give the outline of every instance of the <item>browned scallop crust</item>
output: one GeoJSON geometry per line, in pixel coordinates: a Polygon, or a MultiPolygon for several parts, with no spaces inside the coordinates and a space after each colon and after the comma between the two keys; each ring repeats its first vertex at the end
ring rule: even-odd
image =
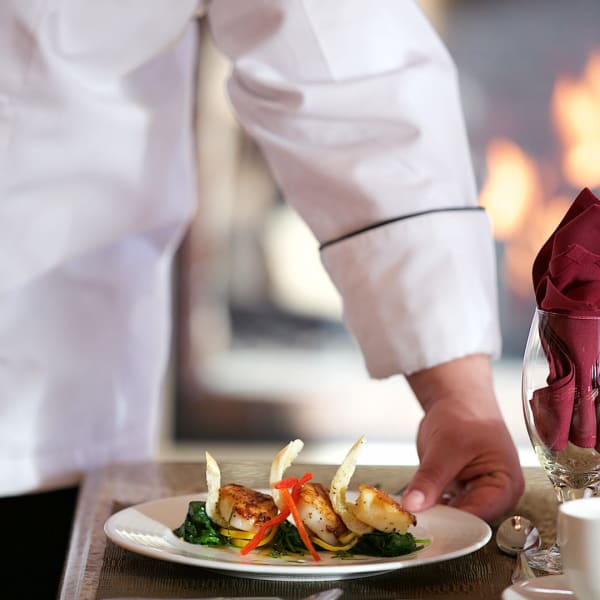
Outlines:
{"type": "Polygon", "coordinates": [[[320,483],[305,483],[301,489],[298,505],[298,510],[304,513],[303,518],[309,528],[313,529],[312,522],[314,517],[313,512],[318,515],[318,519],[323,521],[321,524],[325,530],[337,538],[348,531],[344,523],[334,510],[330,500],[328,490],[320,483]]]}
{"type": "Polygon", "coordinates": [[[397,502],[386,493],[372,486],[366,485],[359,485],[359,496],[353,508],[353,511],[356,517],[380,531],[389,532],[397,531],[404,534],[411,525],[416,525],[416,519],[415,515],[405,510],[402,505],[397,502]]]}
{"type": "Polygon", "coordinates": [[[219,503],[221,507],[221,512],[226,519],[230,517],[233,512],[237,513],[242,519],[252,522],[256,526],[263,524],[276,515],[278,511],[273,499],[270,495],[236,484],[228,484],[221,487],[219,493],[219,503]],[[227,511],[222,510],[226,505],[227,511]]]}

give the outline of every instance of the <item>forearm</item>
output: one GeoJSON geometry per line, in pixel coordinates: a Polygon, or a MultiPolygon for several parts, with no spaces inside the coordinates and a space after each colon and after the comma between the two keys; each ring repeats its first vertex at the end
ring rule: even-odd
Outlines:
{"type": "Polygon", "coordinates": [[[467,418],[484,419],[502,418],[495,396],[493,386],[493,375],[489,356],[481,353],[467,356],[426,369],[407,376],[407,380],[423,409],[427,412],[439,402],[450,404],[467,418]]]}

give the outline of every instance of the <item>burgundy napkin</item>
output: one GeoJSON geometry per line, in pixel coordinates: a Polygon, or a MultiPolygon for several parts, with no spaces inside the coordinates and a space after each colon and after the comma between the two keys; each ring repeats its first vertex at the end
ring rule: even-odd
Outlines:
{"type": "Polygon", "coordinates": [[[556,451],[564,449],[569,441],[582,448],[596,447],[600,452],[600,436],[598,431],[597,372],[600,349],[600,338],[598,330],[587,317],[600,316],[600,200],[586,187],[576,198],[557,228],[543,246],[533,264],[533,282],[538,308],[554,313],[541,316],[539,326],[542,343],[550,364],[547,386],[534,392],[531,404],[536,426],[543,441],[556,451]]]}

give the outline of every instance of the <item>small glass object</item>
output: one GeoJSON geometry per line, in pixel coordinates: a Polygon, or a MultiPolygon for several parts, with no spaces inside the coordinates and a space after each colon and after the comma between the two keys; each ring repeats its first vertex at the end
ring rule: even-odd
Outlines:
{"type": "MultiPolygon", "coordinates": [[[[598,388],[600,349],[600,317],[576,317],[537,309],[533,318],[524,355],[522,375],[522,396],[524,415],[529,436],[538,460],[552,483],[558,502],[562,503],[575,499],[600,495],[600,436],[598,430],[600,411],[598,388]]],[[[562,569],[559,545],[555,542],[549,547],[528,555],[528,563],[534,568],[550,573],[561,573],[562,569]]]]}

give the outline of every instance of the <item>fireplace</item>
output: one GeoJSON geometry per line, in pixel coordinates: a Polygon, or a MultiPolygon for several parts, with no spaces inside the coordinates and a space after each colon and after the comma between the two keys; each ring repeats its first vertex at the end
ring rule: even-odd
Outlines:
{"type": "MultiPolygon", "coordinates": [[[[177,440],[217,439],[222,440],[352,439],[363,433],[382,440],[404,439],[411,443],[421,413],[402,378],[381,382],[369,381],[356,348],[340,322],[340,302],[320,266],[316,244],[298,218],[283,202],[254,144],[243,135],[228,111],[222,86],[228,67],[205,38],[199,73],[200,89],[210,91],[200,98],[198,113],[200,189],[199,212],[180,251],[176,282],[176,340],[173,364],[172,436],[177,440]],[[287,253],[305,257],[303,278],[312,282],[300,290],[288,276],[287,253]],[[381,410],[356,418],[367,398],[381,410]]],[[[504,355],[497,365],[500,401],[517,440],[525,438],[520,409],[518,373],[534,304],[530,275],[532,259],[582,187],[600,187],[600,3],[595,0],[553,1],[423,0],[422,4],[457,63],[480,198],[492,220],[496,242],[504,355]]]]}
{"type": "Polygon", "coordinates": [[[459,67],[468,126],[480,189],[480,203],[485,206],[492,221],[496,240],[499,269],[500,302],[505,356],[518,358],[522,356],[534,304],[531,276],[531,266],[536,253],[554,229],[579,191],[584,187],[600,187],[600,41],[597,34],[600,5],[590,0],[566,4],[558,2],[449,2],[446,40],[459,67]]]}

